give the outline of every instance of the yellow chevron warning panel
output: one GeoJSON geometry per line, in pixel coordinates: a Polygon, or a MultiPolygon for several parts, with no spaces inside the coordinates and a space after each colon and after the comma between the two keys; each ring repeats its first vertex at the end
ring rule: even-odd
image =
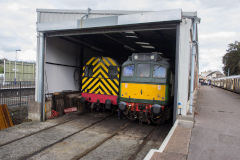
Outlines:
{"type": "Polygon", "coordinates": [[[120,70],[119,66],[115,60],[109,57],[92,57],[86,64],[83,68],[84,71],[82,77],[82,93],[89,93],[107,95],[113,95],[117,96],[119,93],[119,78],[120,70]]]}
{"type": "Polygon", "coordinates": [[[0,130],[13,126],[13,123],[7,107],[7,105],[3,104],[5,105],[0,105],[0,130]]]}

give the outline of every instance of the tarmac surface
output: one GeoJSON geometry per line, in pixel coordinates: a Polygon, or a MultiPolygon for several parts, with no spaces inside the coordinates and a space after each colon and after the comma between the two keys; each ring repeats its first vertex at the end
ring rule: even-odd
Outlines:
{"type": "Polygon", "coordinates": [[[240,160],[240,99],[240,95],[226,90],[214,87],[212,88],[209,86],[201,86],[199,93],[198,100],[198,106],[196,111],[194,128],[192,130],[192,134],[190,143],[189,152],[187,159],[190,160],[240,160]]]}

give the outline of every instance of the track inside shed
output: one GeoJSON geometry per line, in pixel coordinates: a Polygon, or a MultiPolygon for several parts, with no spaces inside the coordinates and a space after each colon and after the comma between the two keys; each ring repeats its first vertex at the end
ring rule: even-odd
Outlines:
{"type": "Polygon", "coordinates": [[[113,115],[109,113],[87,113],[80,115],[76,113],[71,113],[57,119],[49,120],[43,123],[30,122],[18,125],[0,132],[0,156],[2,160],[13,159],[61,159],[65,160],[84,159],[113,159],[111,160],[119,159],[130,160],[143,159],[150,149],[158,149],[172,126],[169,124],[158,126],[147,125],[143,124],[141,125],[135,122],[124,119],[119,120],[116,115],[113,115]]]}

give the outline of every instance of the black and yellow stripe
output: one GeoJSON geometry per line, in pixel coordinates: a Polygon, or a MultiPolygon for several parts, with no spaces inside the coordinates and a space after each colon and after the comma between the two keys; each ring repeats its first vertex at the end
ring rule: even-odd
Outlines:
{"type": "Polygon", "coordinates": [[[105,94],[108,95],[118,95],[119,93],[119,80],[120,68],[116,61],[109,57],[92,57],[86,64],[83,68],[82,81],[82,92],[85,93],[105,94]],[[117,70],[117,76],[113,78],[109,76],[110,72],[111,72],[108,68],[112,66],[115,66],[117,70]],[[91,75],[86,75],[86,70],[88,66],[88,69],[91,68],[91,75]]]}

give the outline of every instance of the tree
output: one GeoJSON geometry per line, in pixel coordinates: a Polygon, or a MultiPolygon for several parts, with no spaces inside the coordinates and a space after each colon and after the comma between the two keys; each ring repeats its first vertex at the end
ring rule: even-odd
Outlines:
{"type": "Polygon", "coordinates": [[[228,71],[229,71],[229,75],[239,75],[240,73],[240,42],[236,41],[234,43],[230,43],[228,46],[227,53],[224,55],[222,60],[224,65],[223,70],[225,75],[228,75],[228,71]]]}

